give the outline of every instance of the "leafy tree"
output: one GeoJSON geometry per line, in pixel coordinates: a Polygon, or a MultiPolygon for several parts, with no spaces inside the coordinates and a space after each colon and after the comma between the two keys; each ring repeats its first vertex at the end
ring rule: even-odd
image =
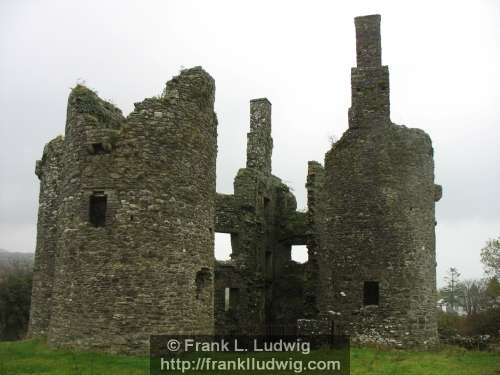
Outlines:
{"type": "Polygon", "coordinates": [[[499,333],[500,335],[500,307],[493,307],[486,310],[482,311],[475,315],[466,317],[464,326],[462,334],[471,336],[478,335],[483,335],[487,334],[500,340],[499,333]]]}
{"type": "Polygon", "coordinates": [[[500,236],[496,239],[492,239],[488,240],[485,246],[481,251],[481,261],[484,265],[486,274],[491,277],[500,280],[500,236]]]}
{"type": "Polygon", "coordinates": [[[480,280],[474,280],[470,279],[465,281],[457,283],[457,288],[460,301],[460,305],[462,305],[468,316],[474,315],[487,308],[488,304],[488,298],[486,294],[487,286],[487,280],[484,279],[480,280]]]}
{"type": "Polygon", "coordinates": [[[489,299],[495,302],[500,298],[500,283],[497,278],[492,278],[488,280],[486,287],[485,293],[489,299]]]}

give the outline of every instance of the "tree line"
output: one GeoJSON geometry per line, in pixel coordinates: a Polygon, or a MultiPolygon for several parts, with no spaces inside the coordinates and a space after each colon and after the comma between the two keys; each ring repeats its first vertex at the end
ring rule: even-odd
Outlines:
{"type": "Polygon", "coordinates": [[[439,332],[442,337],[450,337],[454,335],[474,336],[479,335],[487,335],[496,339],[500,338],[500,238],[488,240],[481,252],[481,259],[484,269],[484,277],[476,279],[469,279],[461,280],[461,274],[457,268],[451,266],[445,277],[446,285],[438,291],[439,321],[439,332]]]}

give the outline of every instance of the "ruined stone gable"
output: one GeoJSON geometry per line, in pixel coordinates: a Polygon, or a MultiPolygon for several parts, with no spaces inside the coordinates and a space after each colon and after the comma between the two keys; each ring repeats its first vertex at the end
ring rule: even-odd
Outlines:
{"type": "Polygon", "coordinates": [[[250,103],[250,131],[248,135],[246,168],[240,169],[234,181],[234,195],[217,194],[216,205],[216,232],[230,233],[232,249],[231,260],[217,263],[215,277],[216,333],[263,334],[293,330],[297,319],[303,316],[303,266],[291,261],[291,246],[297,242],[305,243],[305,215],[296,211],[296,200],[288,187],[277,177],[271,174],[272,169],[271,160],[273,142],[271,135],[271,103],[265,99],[253,99],[250,103]]]}

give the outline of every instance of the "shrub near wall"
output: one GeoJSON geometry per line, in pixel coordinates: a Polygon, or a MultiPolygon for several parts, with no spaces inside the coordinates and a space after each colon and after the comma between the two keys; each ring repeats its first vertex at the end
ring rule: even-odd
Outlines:
{"type": "Polygon", "coordinates": [[[31,296],[32,280],[32,273],[30,267],[20,264],[16,264],[9,267],[5,267],[0,270],[1,275],[0,280],[0,340],[18,340],[23,338],[26,333],[28,325],[31,296]]]}

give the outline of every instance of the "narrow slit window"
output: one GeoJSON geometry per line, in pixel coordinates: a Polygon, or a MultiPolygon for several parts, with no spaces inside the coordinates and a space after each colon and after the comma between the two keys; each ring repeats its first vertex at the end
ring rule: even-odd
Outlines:
{"type": "Polygon", "coordinates": [[[211,274],[208,267],[204,267],[196,273],[195,281],[196,289],[196,298],[199,299],[202,295],[205,289],[210,283],[211,278],[211,274]]]}
{"type": "Polygon", "coordinates": [[[232,310],[232,311],[236,310],[237,307],[239,303],[239,289],[237,288],[232,288],[226,287],[224,291],[225,308],[224,308],[226,312],[232,310]]]}
{"type": "Polygon", "coordinates": [[[379,305],[379,283],[375,281],[365,281],[364,284],[364,301],[363,301],[365,306],[370,305],[379,305]]]}
{"type": "Polygon", "coordinates": [[[230,288],[226,287],[224,290],[224,299],[225,303],[224,306],[224,310],[227,312],[229,310],[230,306],[230,288]]]}
{"type": "Polygon", "coordinates": [[[264,208],[268,208],[270,203],[270,199],[266,197],[263,198],[264,208]]]}
{"type": "Polygon", "coordinates": [[[239,304],[239,289],[237,288],[230,288],[230,294],[229,309],[233,311],[235,311],[237,308],[239,304]]]}
{"type": "Polygon", "coordinates": [[[96,227],[101,227],[105,226],[106,222],[107,197],[104,193],[95,193],[90,196],[89,205],[89,220],[92,225],[96,227]]]}

